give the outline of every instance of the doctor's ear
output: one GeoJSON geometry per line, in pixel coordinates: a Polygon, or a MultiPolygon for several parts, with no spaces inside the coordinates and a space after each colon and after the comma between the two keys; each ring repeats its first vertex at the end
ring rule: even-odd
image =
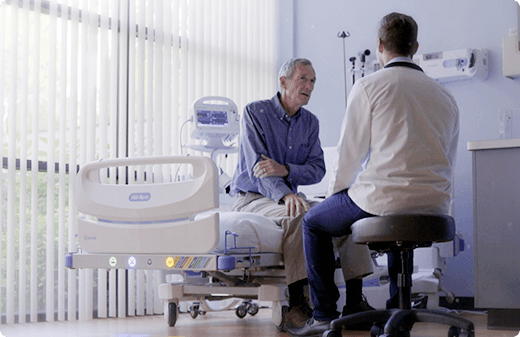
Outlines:
{"type": "Polygon", "coordinates": [[[417,42],[415,42],[415,43],[412,56],[415,55],[415,54],[417,51],[419,47],[419,43],[417,42]]]}
{"type": "Polygon", "coordinates": [[[381,53],[383,53],[384,47],[382,40],[379,37],[378,40],[378,51],[381,53]]]}

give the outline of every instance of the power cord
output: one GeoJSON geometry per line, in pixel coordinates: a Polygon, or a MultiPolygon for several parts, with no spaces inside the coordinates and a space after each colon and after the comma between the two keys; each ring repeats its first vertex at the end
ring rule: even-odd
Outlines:
{"type": "Polygon", "coordinates": [[[189,122],[193,122],[193,115],[192,117],[185,121],[182,125],[180,129],[180,135],[179,133],[180,141],[179,140],[180,147],[180,154],[183,155],[183,147],[182,132],[185,125],[189,122]]]}

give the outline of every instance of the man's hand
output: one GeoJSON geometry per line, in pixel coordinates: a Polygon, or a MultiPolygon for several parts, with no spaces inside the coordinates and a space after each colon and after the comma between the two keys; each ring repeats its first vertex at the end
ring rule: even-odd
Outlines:
{"type": "Polygon", "coordinates": [[[293,217],[297,216],[303,212],[307,212],[310,208],[309,204],[303,199],[300,197],[292,193],[285,195],[282,199],[284,202],[286,206],[287,211],[287,215],[293,217]]]}
{"type": "Polygon", "coordinates": [[[284,165],[278,163],[274,160],[269,158],[262,154],[261,156],[263,160],[259,161],[253,168],[254,176],[258,178],[265,178],[270,176],[274,176],[283,177],[287,176],[289,173],[287,169],[284,165]]]}

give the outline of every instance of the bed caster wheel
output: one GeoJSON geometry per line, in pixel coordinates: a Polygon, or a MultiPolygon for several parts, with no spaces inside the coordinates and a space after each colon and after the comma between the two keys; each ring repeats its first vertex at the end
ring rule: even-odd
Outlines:
{"type": "Polygon", "coordinates": [[[177,318],[177,304],[173,302],[168,304],[168,325],[171,327],[175,326],[175,325],[177,318]]]}
{"type": "Polygon", "coordinates": [[[236,313],[237,317],[242,318],[246,317],[247,311],[246,305],[242,304],[236,308],[236,313]]]}
{"type": "Polygon", "coordinates": [[[322,335],[322,337],[341,337],[342,335],[342,333],[334,330],[326,330],[322,335]]]}
{"type": "Polygon", "coordinates": [[[248,313],[253,316],[257,314],[259,311],[259,306],[255,303],[250,303],[247,310],[248,313]]]}
{"type": "Polygon", "coordinates": [[[199,313],[203,314],[202,313],[199,308],[199,305],[194,304],[196,305],[190,305],[189,310],[190,315],[194,320],[198,315],[199,313]]]}

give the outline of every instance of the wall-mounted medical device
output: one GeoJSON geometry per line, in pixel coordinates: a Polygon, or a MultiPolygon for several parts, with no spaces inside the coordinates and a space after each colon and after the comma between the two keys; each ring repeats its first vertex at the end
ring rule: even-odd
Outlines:
{"type": "Polygon", "coordinates": [[[481,81],[487,80],[489,74],[488,57],[488,53],[487,49],[460,49],[460,50],[436,52],[425,54],[419,54],[414,56],[414,62],[418,64],[427,75],[440,82],[448,82],[469,79],[475,79],[481,81]]]}
{"type": "Polygon", "coordinates": [[[237,108],[234,102],[228,98],[215,96],[203,97],[195,101],[192,106],[192,117],[194,128],[191,137],[195,139],[201,139],[206,141],[205,147],[210,148],[223,148],[227,147],[222,143],[233,141],[239,133],[240,129],[240,119],[237,108]]]}
{"type": "Polygon", "coordinates": [[[504,37],[502,40],[503,68],[503,76],[510,78],[520,78],[520,4],[517,4],[517,27],[511,28],[508,37],[504,37]]]}

